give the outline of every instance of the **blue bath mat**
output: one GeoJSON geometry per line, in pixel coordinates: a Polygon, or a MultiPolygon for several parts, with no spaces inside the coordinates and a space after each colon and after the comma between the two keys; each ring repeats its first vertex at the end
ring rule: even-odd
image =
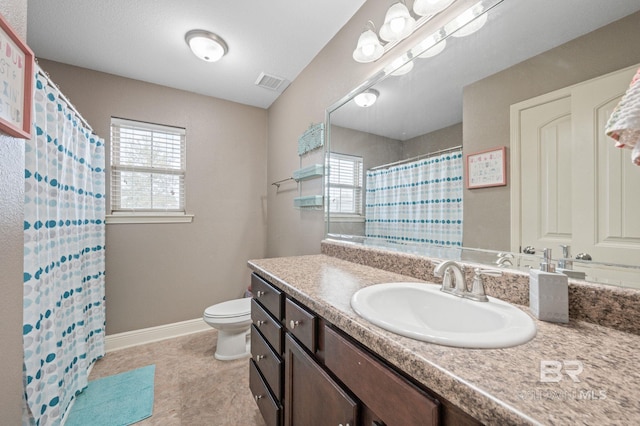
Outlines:
{"type": "Polygon", "coordinates": [[[151,416],[153,410],[155,365],[150,365],[135,370],[91,381],[83,392],[77,396],[66,421],[65,426],[123,426],[130,425],[151,416]]]}

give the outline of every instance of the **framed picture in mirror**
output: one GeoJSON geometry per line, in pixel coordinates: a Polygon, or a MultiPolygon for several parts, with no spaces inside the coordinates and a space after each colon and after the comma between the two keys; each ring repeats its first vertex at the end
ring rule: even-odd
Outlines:
{"type": "Polygon", "coordinates": [[[472,189],[507,185],[506,176],[506,147],[503,146],[471,154],[466,154],[466,178],[467,188],[472,189]]]}

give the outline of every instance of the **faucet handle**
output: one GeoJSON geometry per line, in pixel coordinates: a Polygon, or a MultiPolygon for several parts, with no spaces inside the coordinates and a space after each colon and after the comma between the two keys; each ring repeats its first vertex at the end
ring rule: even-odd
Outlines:
{"type": "Polygon", "coordinates": [[[488,302],[488,299],[485,293],[484,284],[482,279],[482,275],[494,276],[497,277],[502,275],[502,271],[491,269],[487,269],[475,268],[474,271],[475,273],[472,286],[471,293],[466,296],[473,300],[483,302],[488,302]]]}

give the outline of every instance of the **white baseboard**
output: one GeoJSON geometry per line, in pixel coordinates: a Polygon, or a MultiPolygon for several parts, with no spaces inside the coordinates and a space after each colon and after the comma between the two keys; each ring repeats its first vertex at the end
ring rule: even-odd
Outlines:
{"type": "Polygon", "coordinates": [[[213,329],[201,319],[203,318],[198,318],[190,320],[148,328],[119,333],[105,336],[105,351],[110,352],[135,346],[154,342],[162,340],[204,331],[213,329]]]}

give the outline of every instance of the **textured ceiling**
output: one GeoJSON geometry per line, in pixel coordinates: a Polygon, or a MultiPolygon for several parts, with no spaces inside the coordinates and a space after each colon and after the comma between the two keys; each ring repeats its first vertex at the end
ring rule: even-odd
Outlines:
{"type": "Polygon", "coordinates": [[[28,0],[28,43],[38,57],[255,106],[267,108],[281,93],[254,85],[261,71],[293,81],[315,56],[363,4],[366,0],[324,0],[320,1],[260,0],[235,0],[231,1],[211,0],[28,0]],[[184,41],[185,32],[193,29],[203,29],[216,33],[226,41],[230,52],[218,63],[208,63],[195,58],[184,41]]]}

